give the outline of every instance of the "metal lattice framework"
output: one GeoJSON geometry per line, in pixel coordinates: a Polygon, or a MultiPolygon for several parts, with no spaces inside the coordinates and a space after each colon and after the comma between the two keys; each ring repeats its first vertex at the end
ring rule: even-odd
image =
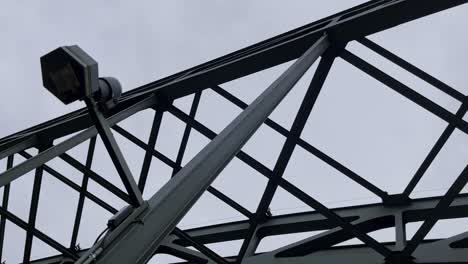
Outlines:
{"type": "Polygon", "coordinates": [[[24,262],[29,264],[33,238],[41,240],[62,254],[31,263],[145,263],[156,253],[170,254],[194,263],[350,263],[395,263],[468,263],[468,231],[447,239],[427,240],[426,236],[438,220],[468,217],[468,196],[460,193],[468,179],[468,165],[443,196],[411,200],[410,195],[453,132],[457,129],[468,134],[468,122],[462,119],[468,109],[468,97],[370,40],[365,36],[468,2],[464,0],[427,0],[423,2],[415,0],[378,0],[368,2],[203,64],[124,93],[118,104],[104,115],[90,116],[87,109],[81,109],[9,136],[0,140],[0,159],[7,159],[7,168],[0,176],[0,186],[4,188],[0,227],[0,251],[4,243],[5,224],[8,220],[26,231],[24,262]],[[446,122],[447,126],[401,194],[389,194],[301,138],[301,133],[336,57],[340,57],[352,65],[446,122]],[[350,179],[381,198],[382,203],[330,209],[282,177],[296,145],[300,146],[350,179]],[[80,194],[70,245],[62,245],[35,227],[42,177],[44,170],[80,194]],[[93,202],[114,215],[119,211],[86,188],[91,180],[132,206],[133,210],[123,223],[108,233],[90,249],[77,250],[76,245],[85,199],[93,202]],[[267,178],[268,183],[255,212],[250,211],[211,185],[220,172],[235,156],[267,178]],[[461,108],[454,114],[347,50],[345,45],[352,41],[357,41],[461,103],[461,108]],[[248,220],[184,230],[175,226],[204,192],[208,191],[222,201],[245,216],[248,220]],[[295,59],[298,59],[249,106],[219,85],[224,83],[295,59]],[[210,89],[244,111],[218,135],[194,118],[204,89],[210,89]],[[240,149],[263,123],[286,138],[274,168],[269,168],[240,149]],[[316,60],[320,61],[290,130],[267,118],[295,84],[316,60]],[[176,160],[172,160],[160,152],[155,147],[162,118],[166,114],[175,116],[186,124],[176,160]],[[10,187],[16,179],[35,170],[32,198],[28,221],[23,220],[8,210],[10,187]],[[98,133],[103,141],[126,188],[122,190],[92,170],[91,166],[98,133]],[[269,206],[279,186],[315,210],[310,212],[273,216],[269,212],[269,206]],[[136,183],[114,138],[112,130],[144,149],[145,155],[139,179],[136,183]],[[153,156],[173,168],[173,177],[147,201],[142,200],[153,156]],[[117,124],[144,109],[154,109],[154,119],[147,144],[117,124]],[[260,254],[255,253],[261,239],[270,236],[303,232],[308,231],[324,231],[319,234],[273,251],[260,254]],[[188,163],[181,167],[190,134],[194,129],[212,141],[188,163]],[[55,158],[63,160],[84,175],[82,183],[77,184],[45,163],[55,158]],[[221,256],[209,249],[206,244],[243,239],[239,254],[235,256],[221,256]],[[395,226],[396,242],[382,243],[369,236],[370,232],[395,226]],[[85,141],[90,142],[85,165],[66,152],[85,141]],[[174,99],[195,94],[189,114],[183,112],[173,104],[174,99]],[[405,223],[424,221],[413,237],[407,241],[405,223]],[[333,246],[352,238],[358,238],[364,245],[333,246]],[[27,160],[13,166],[15,156],[23,156],[27,160]],[[53,141],[72,134],[69,138],[57,144],[53,141]],[[32,155],[30,149],[38,149],[38,154],[32,155]]]}

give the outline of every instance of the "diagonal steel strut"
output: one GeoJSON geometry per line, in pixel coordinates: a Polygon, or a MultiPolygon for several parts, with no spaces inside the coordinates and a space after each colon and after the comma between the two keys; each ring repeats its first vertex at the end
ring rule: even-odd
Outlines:
{"type": "Polygon", "coordinates": [[[165,237],[171,232],[186,213],[215,179],[228,163],[262,124],[308,69],[324,52],[328,48],[329,44],[327,36],[322,36],[292,65],[277,79],[246,109],[235,119],[213,140],[200,152],[148,201],[148,208],[143,212],[139,211],[102,239],[81,258],[77,263],[84,263],[90,260],[90,256],[97,263],[146,263],[152,256],[165,237]],[[143,224],[134,224],[136,218],[143,224]]]}

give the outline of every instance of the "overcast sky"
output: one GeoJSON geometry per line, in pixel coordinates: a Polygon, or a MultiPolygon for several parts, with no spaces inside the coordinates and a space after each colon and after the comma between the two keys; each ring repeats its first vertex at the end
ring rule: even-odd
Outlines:
{"type": "MultiPolygon", "coordinates": [[[[65,106],[43,88],[40,73],[39,57],[59,46],[78,44],[99,62],[100,76],[117,76],[126,91],[308,23],[363,2],[351,0],[307,1],[215,1],[141,1],[137,4],[129,1],[35,1],[14,1],[0,3],[0,80],[2,92],[0,138],[82,107],[82,101],[65,106]]],[[[386,191],[393,193],[402,191],[445,127],[446,123],[338,58],[335,63],[301,137],[386,191]]],[[[371,39],[442,80],[463,93],[468,95],[466,18],[468,6],[462,6],[373,35],[371,39]]],[[[379,201],[376,197],[302,149],[296,148],[284,177],[327,205],[333,207],[379,201]]],[[[69,245],[78,195],[45,173],[36,227],[65,245],[69,245]]],[[[457,129],[415,191],[414,197],[443,194],[468,162],[468,137],[457,129]]],[[[236,158],[215,181],[213,185],[250,210],[255,211],[267,180],[236,158]]],[[[452,112],[458,111],[459,103],[355,43],[350,43],[349,49],[452,112]]],[[[240,214],[207,193],[180,223],[180,227],[186,228],[244,219],[240,214]]],[[[210,90],[203,93],[197,119],[218,133],[239,113],[239,109],[210,90]]],[[[221,85],[248,104],[291,64],[285,64],[221,85]]],[[[245,151],[272,169],[284,141],[284,137],[263,125],[245,147],[245,151]]],[[[313,73],[314,64],[270,118],[289,128],[313,73]]],[[[90,246],[111,215],[87,200],[79,240],[82,247],[90,246]]],[[[184,127],[184,123],[165,113],[157,146],[158,150],[175,160],[184,127]]],[[[27,221],[34,174],[30,173],[13,183],[10,210],[27,221]]],[[[22,261],[25,232],[9,223],[7,227],[4,257],[8,264],[22,261]]],[[[153,114],[152,110],[146,110],[122,122],[122,126],[147,142],[153,114]]],[[[274,215],[311,210],[294,197],[279,189],[271,205],[274,215]]],[[[93,169],[119,186],[123,187],[100,141],[93,169]]],[[[166,182],[172,170],[154,158],[148,182],[147,198],[166,182]]],[[[134,174],[138,179],[144,152],[131,143],[116,136],[134,174]]],[[[451,229],[438,225],[432,236],[447,236],[467,230],[467,220],[450,221],[451,229]]],[[[188,162],[209,140],[192,131],[184,163],[188,162]]],[[[49,164],[80,184],[82,176],[62,162],[53,160],[49,164]]],[[[91,182],[90,189],[119,209],[125,204],[91,182]]],[[[260,246],[260,251],[275,249],[301,236],[282,238],[283,243],[268,238],[260,246]]],[[[33,259],[57,253],[35,239],[33,249],[33,259]]],[[[235,254],[241,244],[236,242],[211,247],[220,254],[235,254]]],[[[69,152],[83,162],[87,143],[69,152]]],[[[176,106],[187,112],[192,96],[176,101],[176,106]]],[[[383,234],[377,238],[388,239],[392,234],[383,234]]],[[[170,259],[164,258],[157,263],[166,263],[170,259]]]]}

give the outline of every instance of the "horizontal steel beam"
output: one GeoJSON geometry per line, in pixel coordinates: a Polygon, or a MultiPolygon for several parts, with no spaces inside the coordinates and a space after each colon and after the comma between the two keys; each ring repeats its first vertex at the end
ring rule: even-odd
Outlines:
{"type": "MultiPolygon", "coordinates": [[[[266,253],[246,258],[244,263],[249,264],[298,264],[321,263],[339,264],[348,263],[359,263],[372,264],[391,263],[408,264],[421,263],[430,264],[428,263],[437,264],[443,263],[446,264],[454,264],[467,263],[468,257],[468,251],[464,249],[451,248],[451,244],[468,237],[468,232],[445,239],[436,241],[427,241],[422,244],[414,254],[414,261],[386,262],[371,248],[359,245],[355,246],[334,247],[323,251],[319,253],[296,257],[286,257],[282,258],[276,257],[273,252],[266,253]]],[[[395,250],[395,243],[384,243],[388,248],[395,250]]]]}
{"type": "MultiPolygon", "coordinates": [[[[249,264],[298,264],[321,263],[339,264],[348,263],[351,258],[352,263],[377,264],[384,263],[380,257],[371,248],[360,245],[352,246],[334,247],[322,252],[319,254],[313,254],[300,257],[277,258],[268,253],[259,254],[246,258],[244,263],[249,264]]],[[[434,264],[444,263],[445,264],[456,264],[467,263],[462,260],[468,260],[468,251],[463,248],[453,248],[451,245],[468,238],[468,234],[464,233],[447,239],[425,241],[415,253],[415,262],[407,264],[417,263],[434,264]]],[[[213,264],[204,255],[199,252],[184,247],[171,244],[164,244],[157,253],[169,254],[186,260],[190,262],[178,262],[181,263],[205,263],[213,264]]],[[[72,259],[60,255],[33,261],[30,264],[59,264],[66,263],[72,259]]],[[[394,243],[384,243],[388,248],[395,249],[394,243]]]]}
{"type": "Polygon", "coordinates": [[[18,140],[18,142],[14,141],[10,144],[5,147],[0,153],[0,159],[2,159],[6,157],[17,153],[28,148],[32,148],[30,147],[35,146],[39,143],[37,136],[33,135],[23,140],[18,140]]]}
{"type": "MultiPolygon", "coordinates": [[[[381,203],[338,208],[332,209],[333,212],[345,219],[352,221],[361,218],[368,219],[394,215],[405,212],[405,222],[412,222],[423,221],[430,210],[434,208],[443,196],[411,200],[411,205],[398,207],[385,207],[381,203]]],[[[260,224],[258,233],[260,237],[314,231],[327,230],[336,226],[319,212],[313,211],[314,212],[301,213],[278,216],[274,216],[263,224],[260,224]]],[[[202,243],[214,243],[242,239],[243,235],[248,229],[249,225],[249,220],[216,225],[185,230],[189,235],[202,243]]],[[[445,211],[442,215],[441,219],[460,217],[468,217],[468,194],[461,194],[452,203],[450,209],[445,211]]],[[[186,245],[180,241],[175,242],[186,245]]]]}
{"type": "MultiPolygon", "coordinates": [[[[392,216],[404,213],[404,223],[423,221],[425,218],[437,204],[442,197],[440,196],[413,200],[410,205],[401,207],[385,207],[381,204],[372,204],[346,207],[332,209],[335,213],[351,222],[358,220],[360,218],[366,219],[379,218],[387,216],[392,216]]],[[[269,236],[334,229],[336,226],[319,213],[315,212],[298,213],[278,216],[274,216],[264,223],[260,224],[258,235],[262,238],[269,236]]],[[[249,226],[249,221],[239,221],[185,230],[185,232],[200,243],[206,244],[230,241],[242,239],[249,226]]],[[[441,219],[468,217],[468,194],[463,194],[455,198],[450,208],[443,213],[441,219]]],[[[347,252],[359,252],[363,250],[370,252],[377,257],[379,257],[372,248],[361,246],[354,246],[350,247],[334,247],[327,250],[323,253],[313,254],[318,256],[323,255],[334,255],[333,251],[338,255],[347,252]]],[[[36,263],[60,263],[55,261],[62,258],[61,255],[40,260],[36,263]]],[[[190,244],[183,240],[176,238],[170,240],[183,249],[190,244]]],[[[280,249],[274,251],[275,254],[292,247],[294,245],[288,245],[280,249]]],[[[440,259],[444,257],[441,250],[437,249],[434,254],[441,252],[437,258],[440,259]]],[[[426,247],[431,240],[423,242],[420,248],[426,247]]],[[[285,257],[283,261],[300,258],[289,258],[285,257]]],[[[170,246],[171,244],[164,243],[164,247],[170,246]]],[[[167,253],[164,249],[157,252],[167,253]]],[[[391,250],[393,246],[389,244],[388,246],[391,250]]],[[[416,251],[415,256],[421,254],[416,251]]],[[[302,259],[307,261],[307,257],[302,259]]],[[[462,239],[456,238],[457,241],[462,239]]],[[[451,258],[449,253],[448,257],[451,258]]]]}

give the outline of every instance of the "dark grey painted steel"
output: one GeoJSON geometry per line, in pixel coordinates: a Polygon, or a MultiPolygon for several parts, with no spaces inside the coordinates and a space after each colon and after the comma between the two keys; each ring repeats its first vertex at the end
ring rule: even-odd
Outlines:
{"type": "Polygon", "coordinates": [[[39,142],[36,136],[33,135],[23,140],[18,143],[13,145],[10,147],[4,148],[0,153],[0,159],[1,159],[19,152],[19,151],[24,150],[33,146],[37,145],[39,142]]]}
{"type": "Polygon", "coordinates": [[[89,113],[94,122],[96,128],[119,175],[126,189],[131,201],[131,204],[136,207],[142,205],[143,201],[142,194],[139,188],[117,143],[114,137],[109,125],[107,121],[99,109],[97,104],[93,99],[85,98],[89,113]]]}
{"type": "MultiPolygon", "coordinates": [[[[299,264],[322,263],[338,264],[347,263],[382,264],[384,263],[382,259],[373,249],[361,245],[357,246],[335,247],[319,253],[298,257],[276,258],[269,252],[249,257],[247,257],[243,263],[250,264],[299,264]]],[[[466,263],[466,261],[461,261],[468,259],[468,250],[461,248],[453,248],[450,245],[468,237],[468,233],[464,233],[444,240],[424,242],[415,253],[415,262],[407,264],[417,263],[448,264],[457,264],[466,263]]],[[[208,263],[208,259],[204,255],[197,251],[192,250],[176,245],[171,244],[169,245],[162,245],[159,253],[170,254],[189,261],[188,263],[208,263]]],[[[58,264],[67,263],[62,261],[72,259],[61,256],[56,256],[31,262],[33,264],[58,264]]],[[[385,244],[389,249],[396,249],[393,244],[385,244]]]]}
{"type": "Polygon", "coordinates": [[[154,115],[152,127],[150,132],[150,136],[147,144],[145,150],[145,155],[140,175],[138,183],[138,187],[141,192],[143,193],[146,182],[148,175],[152,159],[152,151],[154,150],[160,127],[164,111],[157,111],[154,115]]]}
{"type": "MultiPolygon", "coordinates": [[[[36,221],[40,194],[41,188],[44,169],[42,165],[36,168],[34,178],[33,189],[32,194],[29,213],[28,222],[28,227],[26,231],[26,238],[24,250],[23,262],[27,264],[30,260],[31,251],[32,249],[33,231],[35,228],[36,221]]],[[[39,147],[39,152],[41,152],[48,147],[44,144],[39,147]]]]}
{"type": "Polygon", "coordinates": [[[318,97],[335,58],[335,47],[330,47],[328,51],[323,56],[319,63],[294,120],[289,133],[279,155],[271,176],[263,193],[250,228],[240,250],[239,256],[235,263],[241,263],[244,257],[254,254],[259,241],[256,236],[257,227],[258,223],[262,222],[267,216],[266,214],[275,193],[279,185],[279,180],[283,175],[288,163],[297,144],[297,140],[300,136],[315,103],[318,97]]]}
{"type": "Polygon", "coordinates": [[[219,264],[228,264],[229,262],[225,259],[210,249],[203,245],[203,244],[199,243],[183,231],[176,227],[175,229],[174,227],[173,233],[180,238],[187,241],[192,246],[210,259],[219,264]]]}
{"type": "Polygon", "coordinates": [[[67,248],[40,231],[35,228],[30,228],[30,225],[17,216],[10,212],[0,207],[0,214],[6,218],[6,219],[22,229],[30,232],[35,236],[33,237],[39,239],[46,244],[55,249],[66,256],[76,260],[77,258],[75,254],[67,248]]]}
{"type": "Polygon", "coordinates": [[[126,263],[144,263],[149,260],[159,244],[198,199],[216,177],[266,119],[307,70],[327,48],[329,44],[327,37],[323,36],[311,47],[275,81],[245,110],[235,119],[214,139],[184,167],[163,187],[150,199],[148,211],[141,219],[144,223],[151,223],[151,225],[136,225],[130,226],[128,231],[109,245],[103,245],[103,251],[95,263],[115,263],[119,261],[126,263]]]}
{"type": "MultiPolygon", "coordinates": [[[[76,191],[81,192],[82,187],[75,183],[71,180],[57,171],[46,165],[43,165],[45,171],[63,183],[76,191]]],[[[90,191],[85,191],[85,196],[95,203],[100,206],[104,209],[113,214],[117,212],[117,210],[107,203],[95,195],[89,192],[90,191]]],[[[22,151],[18,153],[27,159],[31,158],[33,156],[31,155],[25,151],[22,151]]]]}
{"type": "MultiPolygon", "coordinates": [[[[348,41],[361,38],[370,34],[384,30],[467,2],[466,0],[453,0],[449,1],[431,0],[425,0],[422,6],[418,0],[391,0],[377,1],[373,0],[362,4],[256,44],[162,79],[124,93],[118,111],[135,103],[155,93],[175,99],[210,87],[214,85],[230,81],[285,62],[297,58],[325,32],[331,33],[334,38],[338,38],[342,41],[348,41]]],[[[31,136],[35,134],[42,138],[47,138],[51,140],[85,129],[93,124],[84,108],[39,125],[19,132],[10,136],[0,139],[0,155],[6,149],[23,144],[23,150],[34,146],[34,139],[25,145],[23,140],[30,140],[31,136]]]]}
{"type": "MultiPolygon", "coordinates": [[[[467,2],[460,0],[445,1],[427,0],[423,4],[416,0],[374,0],[214,60],[125,93],[117,104],[98,121],[108,130],[101,134],[110,139],[110,151],[116,158],[118,168],[124,159],[116,150],[109,127],[146,151],[145,160],[140,179],[147,179],[152,156],[170,166],[177,175],[148,202],[144,202],[120,225],[89,251],[77,251],[74,247],[79,226],[80,205],[77,211],[71,246],[67,248],[34,228],[34,221],[25,222],[7,210],[6,206],[0,207],[1,222],[9,221],[27,231],[29,238],[40,239],[64,255],[42,260],[37,263],[60,263],[59,259],[72,261],[89,252],[108,254],[107,246],[112,245],[123,254],[137,248],[146,252],[146,258],[155,253],[168,253],[192,262],[210,263],[239,260],[243,263],[335,263],[352,261],[362,263],[411,263],[410,254],[419,263],[454,263],[467,262],[468,235],[464,234],[437,241],[423,239],[438,219],[468,218],[468,195],[458,195],[458,191],[466,181],[466,173],[462,174],[445,196],[414,200],[407,198],[442,149],[455,129],[467,133],[468,123],[462,119],[467,110],[468,97],[366,38],[370,34],[467,2]],[[210,88],[245,111],[252,108],[219,86],[223,83],[299,57],[326,32],[335,48],[351,40],[357,40],[374,51],[462,103],[458,112],[454,114],[417,93],[369,63],[346,51],[338,53],[343,58],[405,97],[449,123],[447,127],[425,159],[402,194],[391,195],[299,137],[300,128],[307,118],[307,111],[301,111],[296,119],[302,120],[289,131],[267,117],[266,112],[257,113],[237,123],[243,133],[224,137],[215,133],[194,118],[204,89],[210,88]],[[349,178],[380,197],[384,203],[337,209],[330,209],[281,177],[281,168],[286,165],[291,151],[297,144],[349,178]],[[225,194],[209,185],[223,167],[234,155],[268,179],[270,183],[257,212],[253,214],[225,194]],[[154,148],[160,121],[156,118],[147,144],[116,124],[120,121],[148,108],[173,115],[186,123],[183,138],[175,162],[154,148]],[[222,201],[246,216],[249,220],[191,230],[181,230],[184,240],[170,234],[178,221],[205,190],[213,194],[222,201]],[[254,129],[251,125],[262,119],[269,126],[287,138],[287,143],[275,169],[270,169],[246,153],[238,150],[254,129]],[[307,204],[317,209],[317,212],[273,217],[267,213],[271,197],[278,185],[307,204]],[[268,236],[320,230],[324,232],[261,255],[253,254],[261,240],[268,236]],[[205,150],[191,162],[191,167],[181,168],[185,150],[192,128],[211,140],[212,152],[205,150]],[[244,239],[244,250],[237,256],[218,256],[206,248],[205,244],[235,240],[244,239]],[[388,227],[395,227],[396,243],[383,243],[367,239],[368,233],[388,227]],[[196,93],[190,113],[186,114],[171,104],[174,99],[196,93]],[[426,221],[412,240],[407,241],[405,224],[415,221],[426,221]],[[355,237],[361,238],[370,245],[341,247],[335,245],[355,237]],[[190,243],[195,244],[204,254],[186,248],[190,243]],[[204,180],[189,179],[193,172],[204,180]],[[150,243],[149,248],[133,242],[150,243]],[[207,157],[215,152],[215,159],[207,157]],[[214,150],[213,143],[221,147],[214,150]],[[146,221],[152,224],[141,226],[146,221]]],[[[17,153],[28,159],[0,174],[0,186],[8,186],[13,180],[34,169],[40,168],[80,193],[80,202],[86,197],[113,214],[117,210],[86,189],[44,163],[59,157],[127,203],[137,205],[141,204],[133,179],[123,168],[119,171],[130,195],[106,180],[65,152],[79,144],[96,136],[98,131],[93,127],[93,120],[85,108],[0,139],[0,159],[17,153]],[[74,132],[78,134],[35,155],[30,155],[25,149],[37,148],[74,132]]],[[[35,214],[38,204],[33,200],[30,216],[35,214]]],[[[41,191],[36,183],[35,196],[41,191]]],[[[310,101],[317,96],[306,95],[310,101]]],[[[268,103],[278,99],[267,98],[268,103]]],[[[109,255],[109,261],[118,257],[109,255]]]]}
{"type": "Polygon", "coordinates": [[[240,213],[247,217],[249,219],[253,217],[253,214],[247,209],[226,195],[217,189],[212,186],[209,186],[207,190],[210,193],[228,205],[232,208],[236,210],[240,213]]]}
{"type": "MultiPolygon", "coordinates": [[[[172,176],[173,176],[180,170],[182,162],[185,152],[189,138],[191,130],[191,126],[188,124],[186,124],[181,142],[176,159],[175,164],[176,162],[176,165],[173,170],[172,176]]],[[[190,118],[194,119],[199,105],[202,93],[203,92],[199,92],[195,93],[193,101],[190,110],[189,114],[190,118]]]]}
{"type": "Polygon", "coordinates": [[[115,185],[84,165],[66,153],[62,153],[59,157],[74,168],[83,173],[86,174],[93,180],[98,184],[112,193],[124,201],[128,203],[132,203],[128,195],[123,191],[117,187],[115,185]]]}
{"type": "Polygon", "coordinates": [[[468,133],[468,123],[461,118],[453,114],[449,111],[435,103],[389,75],[350,52],[345,49],[341,54],[342,58],[351,64],[374,78],[387,86],[425,109],[448,123],[454,125],[465,133],[468,133]]]}
{"type": "Polygon", "coordinates": [[[199,252],[188,248],[172,244],[166,244],[164,243],[158,248],[157,253],[160,253],[169,254],[190,262],[193,263],[207,263],[212,264],[206,256],[199,252]]]}
{"type": "MultiPolygon", "coordinates": [[[[296,142],[299,146],[303,148],[330,166],[339,171],[357,183],[375,194],[383,199],[387,198],[388,194],[361,176],[351,170],[331,157],[324,153],[301,138],[297,138],[296,142]]],[[[247,104],[238,98],[237,98],[219,86],[214,86],[213,90],[220,95],[234,104],[243,109],[247,108],[247,104]]],[[[271,119],[266,119],[265,124],[277,132],[286,137],[291,133],[285,128],[271,119]]]]}
{"type": "MultiPolygon", "coordinates": [[[[412,200],[411,205],[395,207],[384,207],[380,204],[363,205],[332,209],[343,218],[353,222],[359,218],[371,223],[371,231],[393,226],[392,220],[379,226],[371,219],[381,219],[385,217],[404,216],[403,223],[410,223],[424,220],[428,212],[437,205],[442,196],[412,200]]],[[[336,225],[329,221],[318,212],[299,213],[287,215],[275,216],[260,225],[258,233],[261,238],[278,235],[334,229],[336,225]]],[[[241,221],[186,230],[185,232],[200,243],[207,244],[241,239],[249,227],[249,221],[241,221]]],[[[452,254],[459,255],[459,251],[466,251],[462,249],[456,250],[440,247],[440,245],[447,245],[466,237],[465,236],[436,241],[425,241],[416,251],[416,255],[426,255],[426,260],[430,260],[429,256],[439,253],[438,260],[453,259],[452,254]],[[449,254],[443,255],[447,250],[449,254]],[[424,248],[430,248],[430,252],[424,248]]],[[[373,263],[378,263],[382,259],[373,249],[363,246],[350,246],[346,247],[335,248],[314,252],[314,258],[342,258],[338,255],[348,256],[353,253],[365,252],[371,256],[373,263]]],[[[441,219],[468,217],[468,194],[463,194],[455,198],[450,207],[441,215],[441,219]]],[[[177,256],[183,258],[190,254],[195,254],[202,258],[206,258],[198,252],[184,248],[190,244],[173,236],[168,236],[162,246],[157,252],[162,253],[175,253],[167,248],[170,247],[175,248],[182,254],[177,256]],[[185,251],[184,255],[179,251],[185,251]]],[[[319,239],[325,235],[332,236],[340,231],[339,227],[331,232],[302,240],[290,245],[287,245],[272,251],[271,255],[276,255],[310,241],[319,239]]],[[[303,257],[283,257],[276,259],[268,258],[273,263],[293,260],[300,264],[310,260],[310,254],[303,257]]],[[[54,260],[49,262],[45,259],[36,263],[59,263],[54,260]]],[[[389,249],[397,249],[398,247],[392,244],[386,244],[389,249]]],[[[247,257],[246,261],[250,259],[260,260],[254,257],[247,257]]]]}
{"type": "Polygon", "coordinates": [[[428,215],[423,224],[417,231],[404,249],[403,254],[408,256],[412,254],[419,244],[423,241],[425,237],[436,223],[439,220],[440,216],[450,205],[466,184],[468,180],[468,164],[464,169],[460,175],[451,186],[444,196],[438,203],[429,215],[428,215]]]}
{"type": "MultiPolygon", "coordinates": [[[[177,157],[175,163],[163,154],[157,151],[153,148],[149,147],[150,142],[146,144],[137,138],[127,131],[120,127],[116,125],[114,128],[116,131],[134,143],[138,146],[146,151],[148,151],[155,157],[159,159],[169,166],[173,168],[173,177],[181,168],[181,164],[183,156],[186,146],[188,142],[189,135],[192,127],[188,123],[186,125],[181,143],[177,157]]],[[[248,218],[252,217],[253,214],[248,210],[232,199],[223,193],[212,186],[209,186],[207,191],[222,201],[248,218]]],[[[195,118],[196,107],[198,104],[200,99],[201,93],[197,93],[194,98],[194,100],[190,111],[189,118],[195,118]]],[[[160,122],[159,117],[157,122],[160,122]]],[[[140,180],[143,178],[140,176],[140,180]]]]}
{"type": "MultiPolygon", "coordinates": [[[[405,214],[404,223],[416,222],[424,220],[427,212],[436,206],[438,202],[443,196],[412,200],[410,205],[395,207],[384,207],[380,204],[361,205],[357,206],[339,208],[331,209],[339,216],[350,221],[354,221],[358,219],[375,219],[400,214],[405,214]]],[[[337,226],[320,213],[316,211],[310,212],[276,216],[263,223],[260,224],[259,236],[263,238],[269,236],[331,229],[337,226]]],[[[202,243],[214,243],[241,239],[243,235],[247,230],[249,226],[249,221],[235,222],[186,230],[189,235],[195,238],[202,243]]],[[[452,216],[461,217],[468,217],[468,194],[461,194],[452,203],[450,209],[446,211],[441,215],[441,219],[447,219],[452,216]]]]}
{"type": "Polygon", "coordinates": [[[404,69],[425,81],[438,89],[443,92],[461,102],[464,102],[466,96],[462,93],[455,89],[438,79],[432,76],[420,69],[414,65],[408,62],[396,55],[392,53],[376,43],[372,41],[367,38],[359,39],[359,43],[360,43],[377,53],[399,66],[404,69]]]}
{"type": "MultiPolygon", "coordinates": [[[[3,259],[2,257],[3,255],[3,247],[5,239],[5,237],[6,217],[3,215],[1,215],[0,224],[0,263],[3,259]]],[[[5,186],[3,191],[2,206],[5,210],[8,210],[8,206],[10,193],[10,184],[9,184],[5,186]]],[[[10,169],[13,166],[14,156],[12,155],[8,157],[6,169],[10,169]]]]}
{"type": "MultiPolygon", "coordinates": [[[[408,184],[403,193],[407,196],[409,196],[419,182],[434,160],[455,130],[456,126],[452,123],[449,123],[437,141],[424,160],[408,184]]],[[[456,114],[457,118],[462,118],[466,114],[468,110],[468,102],[462,104],[456,114]]]]}
{"type": "MultiPolygon", "coordinates": [[[[117,125],[116,125],[112,128],[121,135],[129,140],[141,148],[145,149],[146,151],[148,145],[129,132],[121,127],[117,125]]],[[[173,161],[163,154],[155,149],[153,149],[152,152],[153,157],[155,157],[167,165],[173,168],[176,167],[175,162],[173,161]]]]}
{"type": "MultiPolygon", "coordinates": [[[[0,187],[2,187],[32,170],[74,147],[79,144],[96,135],[97,135],[97,131],[95,127],[91,127],[68,139],[55,146],[48,148],[43,152],[17,165],[3,173],[0,174],[0,187]]],[[[149,97],[126,109],[126,111],[119,112],[108,118],[109,125],[112,125],[134,114],[155,104],[157,99],[154,97],[149,97]]]]}
{"type": "MultiPolygon", "coordinates": [[[[274,252],[270,252],[248,258],[243,263],[248,264],[299,264],[322,263],[338,264],[347,263],[383,264],[385,263],[394,264],[432,263],[435,264],[454,264],[467,263],[468,253],[467,249],[453,249],[450,244],[467,237],[468,233],[464,233],[444,240],[427,243],[422,244],[414,254],[415,262],[385,262],[373,249],[362,246],[338,247],[326,250],[313,254],[298,257],[274,258],[274,252]]],[[[386,246],[391,249],[395,249],[393,244],[387,244],[386,246]]]]}
{"type": "MultiPolygon", "coordinates": [[[[81,186],[78,203],[74,224],[70,246],[71,249],[76,249],[77,243],[76,245],[80,225],[81,221],[82,215],[85,199],[85,193],[87,192],[87,188],[89,180],[89,175],[84,172],[81,186]]],[[[96,141],[96,137],[92,137],[89,143],[87,155],[86,160],[86,168],[91,169],[95,149],[96,141]]]]}

